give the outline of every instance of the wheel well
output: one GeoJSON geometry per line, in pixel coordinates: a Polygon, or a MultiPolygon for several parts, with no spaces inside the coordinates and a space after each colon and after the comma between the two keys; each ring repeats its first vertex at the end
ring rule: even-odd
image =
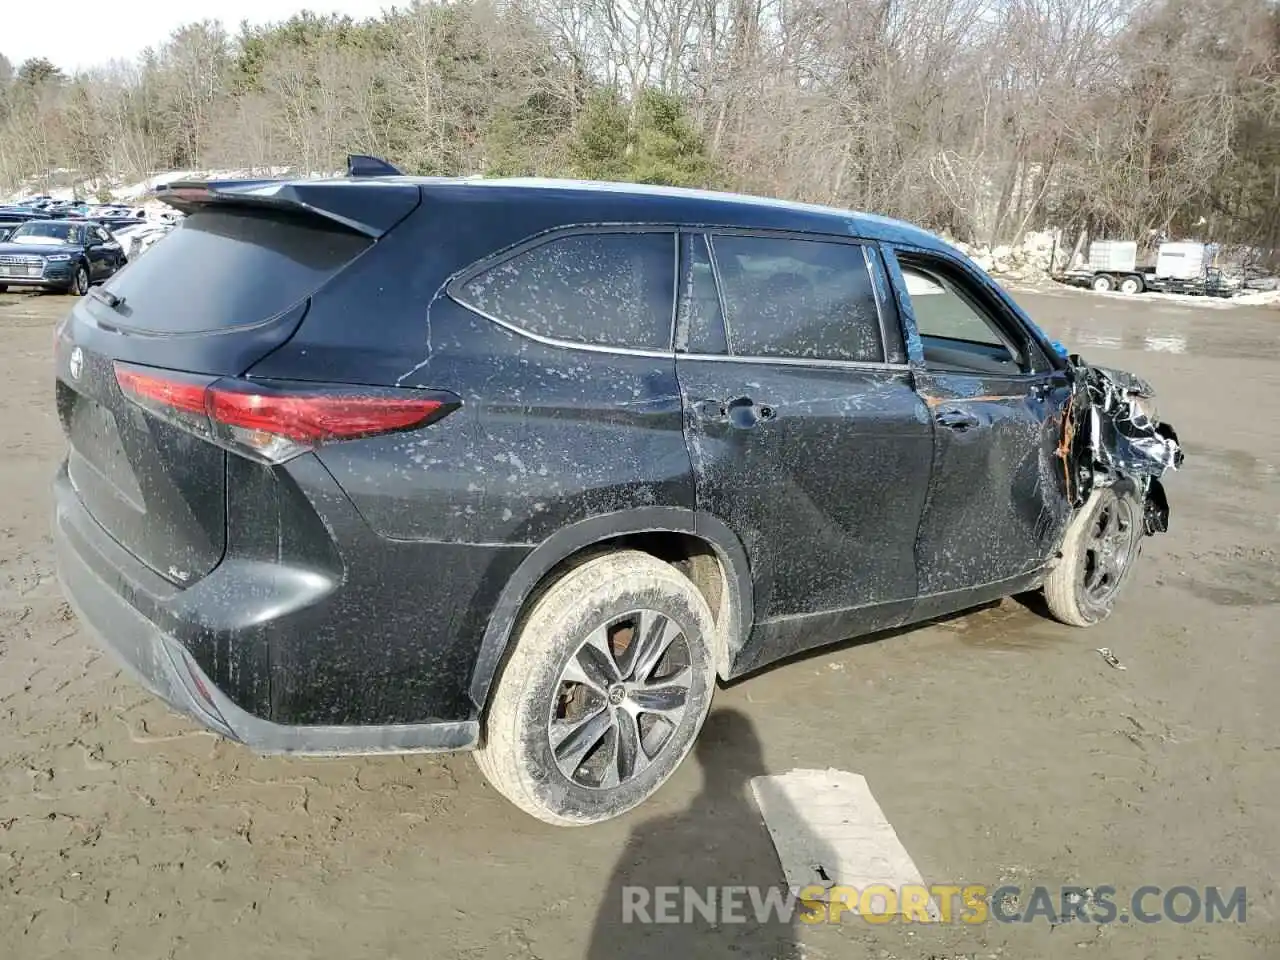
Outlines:
{"type": "Polygon", "coordinates": [[[563,559],[544,575],[527,599],[523,607],[527,610],[539,595],[572,569],[595,556],[619,550],[630,549],[647,553],[681,571],[701,593],[712,613],[716,628],[716,650],[717,672],[722,678],[728,675],[731,653],[739,638],[733,636],[738,619],[732,607],[732,594],[725,564],[711,544],[691,534],[665,531],[653,531],[643,533],[622,535],[597,542],[581,548],[563,559]]]}

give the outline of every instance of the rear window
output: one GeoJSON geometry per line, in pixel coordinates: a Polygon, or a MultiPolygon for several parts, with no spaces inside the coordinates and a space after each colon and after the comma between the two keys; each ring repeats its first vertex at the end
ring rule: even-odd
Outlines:
{"type": "Polygon", "coordinates": [[[671,349],[676,249],[674,232],[647,233],[592,233],[559,237],[522,252],[465,281],[453,294],[459,301],[495,319],[539,335],[569,342],[648,349],[671,349]]]}
{"type": "Polygon", "coordinates": [[[317,218],[298,218],[274,212],[216,210],[189,215],[179,226],[104,285],[127,303],[119,319],[134,328],[175,333],[194,333],[252,325],[277,315],[311,294],[371,244],[370,238],[331,226],[317,218]]]}

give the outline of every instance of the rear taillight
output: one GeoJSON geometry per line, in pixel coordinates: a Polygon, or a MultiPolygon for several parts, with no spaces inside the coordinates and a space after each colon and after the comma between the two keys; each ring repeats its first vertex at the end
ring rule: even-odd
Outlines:
{"type": "Polygon", "coordinates": [[[118,363],[114,366],[118,385],[126,397],[155,415],[226,448],[267,463],[280,463],[323,444],[418,428],[439,419],[460,405],[457,397],[450,393],[411,389],[214,379],[118,363]]]}

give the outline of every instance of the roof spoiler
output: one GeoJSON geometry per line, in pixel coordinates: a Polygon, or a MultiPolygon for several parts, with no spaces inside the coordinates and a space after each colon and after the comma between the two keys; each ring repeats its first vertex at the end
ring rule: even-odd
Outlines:
{"type": "Polygon", "coordinates": [[[273,209],[316,216],[353,231],[376,239],[387,233],[419,205],[421,197],[418,187],[410,183],[364,182],[325,180],[226,180],[222,181],[176,181],[156,187],[156,198],[185,213],[222,207],[273,209]]]}
{"type": "Polygon", "coordinates": [[[359,155],[353,154],[348,156],[347,161],[348,175],[353,178],[387,176],[403,176],[402,171],[383,159],[368,155],[359,155]]]}

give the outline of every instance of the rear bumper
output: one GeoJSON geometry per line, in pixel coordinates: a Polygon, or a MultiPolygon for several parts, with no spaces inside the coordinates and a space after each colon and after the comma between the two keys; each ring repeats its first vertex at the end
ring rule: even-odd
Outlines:
{"type": "Polygon", "coordinates": [[[59,579],[70,604],[81,620],[140,683],[179,712],[193,718],[215,732],[265,753],[292,753],[325,755],[462,750],[476,745],[480,725],[473,720],[374,725],[293,725],[276,723],[251,714],[234,703],[197,664],[181,641],[149,619],[128,598],[138,588],[125,577],[112,575],[113,551],[122,552],[100,529],[83,508],[63,472],[55,484],[54,537],[59,579]]]}

